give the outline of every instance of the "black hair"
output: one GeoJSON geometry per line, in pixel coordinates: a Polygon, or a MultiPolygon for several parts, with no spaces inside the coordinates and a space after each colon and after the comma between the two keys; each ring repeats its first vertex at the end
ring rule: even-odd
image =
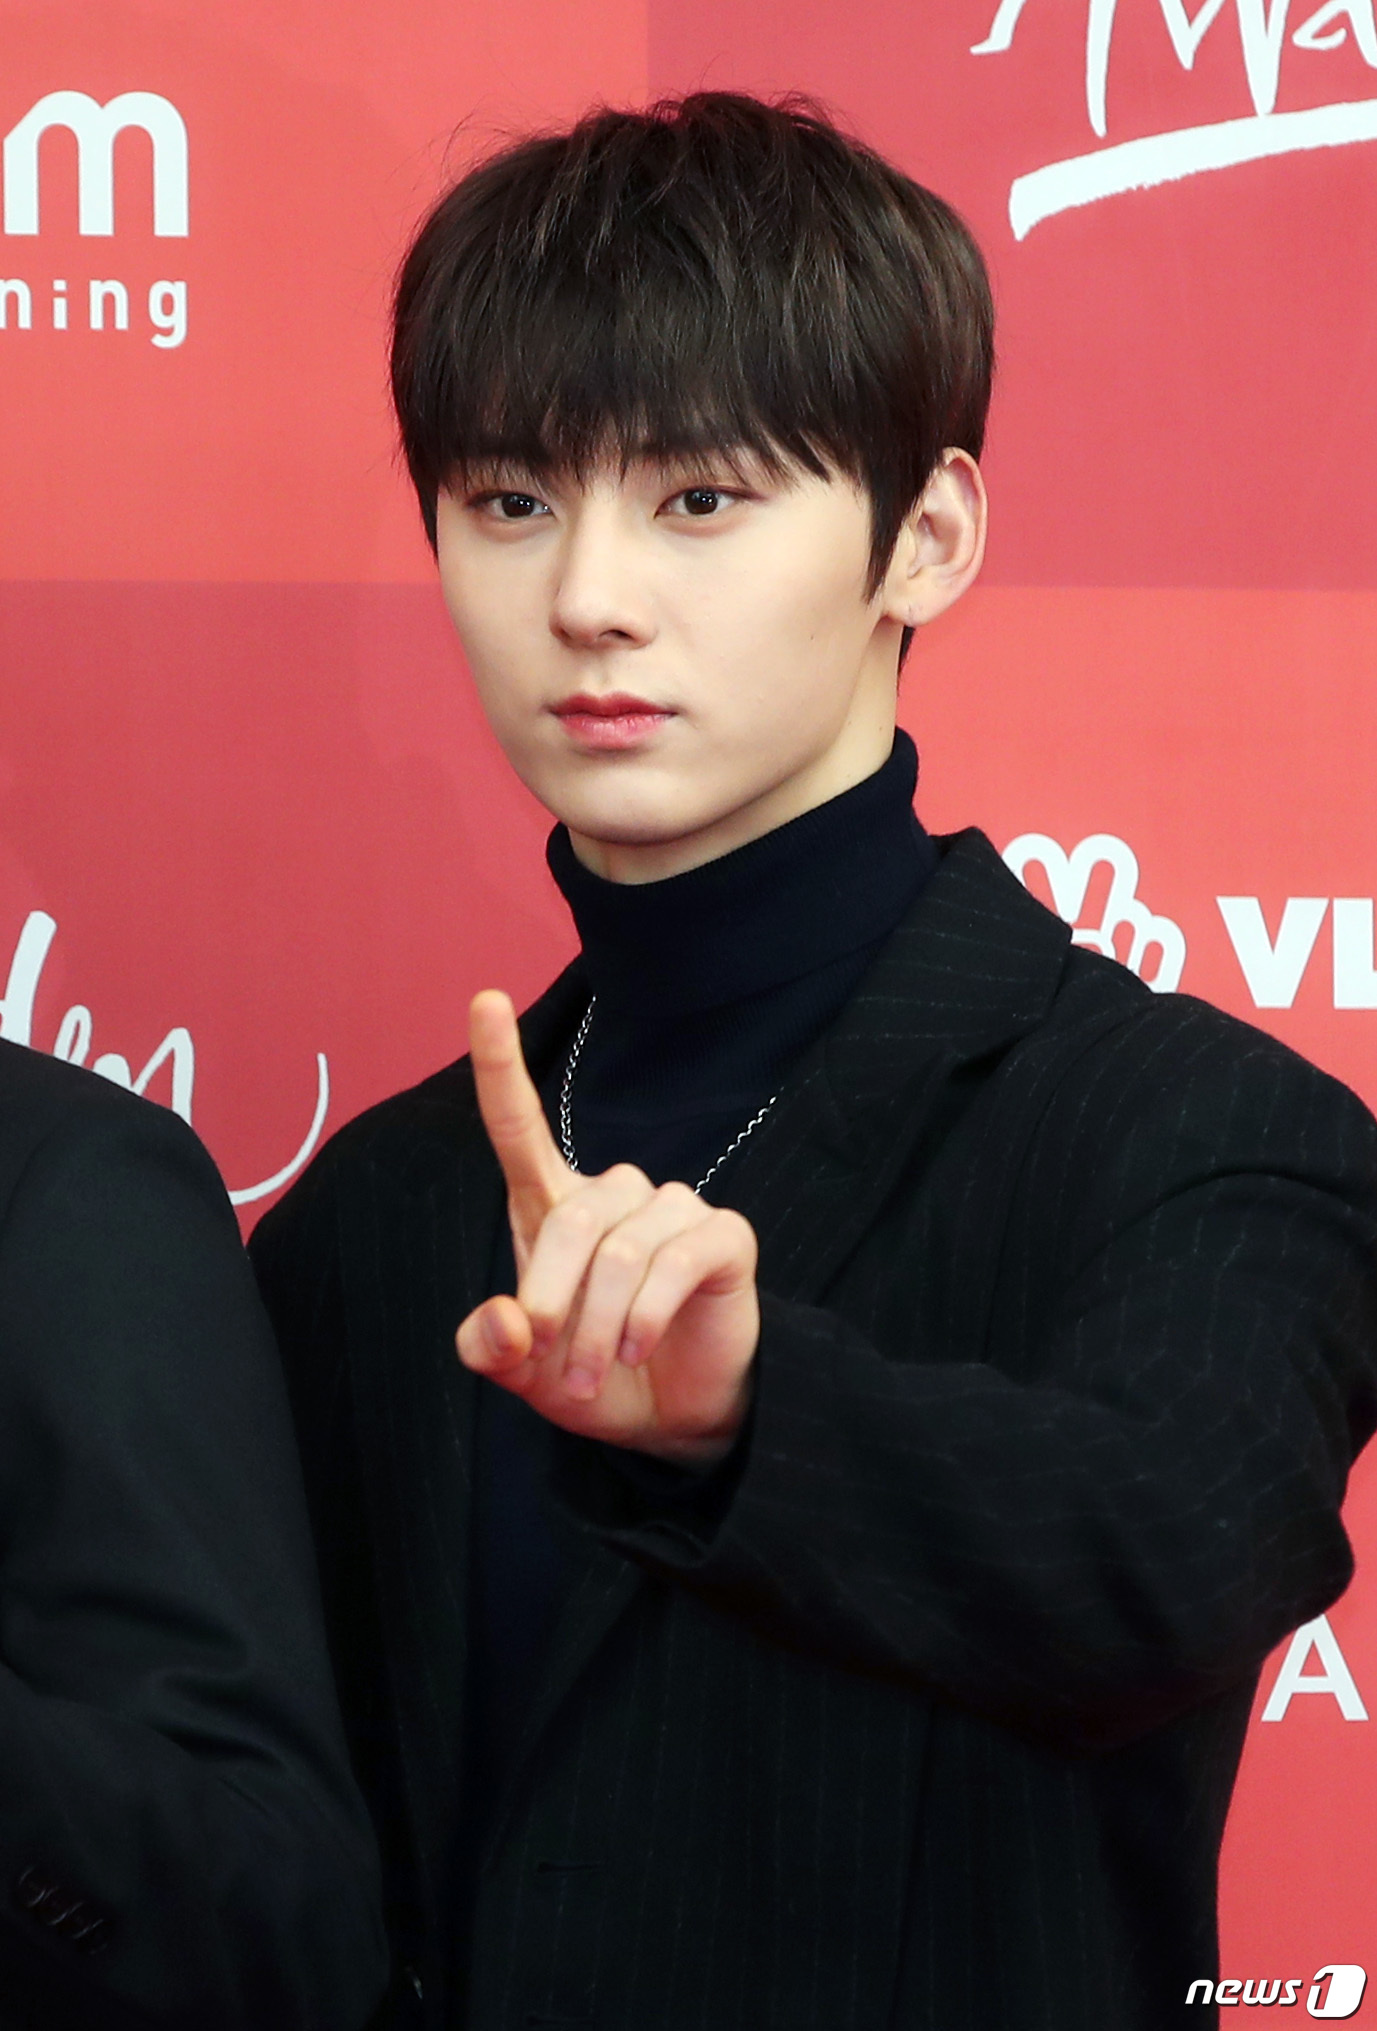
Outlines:
{"type": "Polygon", "coordinates": [[[971,234],[949,205],[837,128],[815,103],[793,96],[771,103],[729,92],[699,92],[638,111],[594,110],[567,132],[523,138],[470,169],[424,219],[402,264],[395,294],[390,376],[404,451],[433,548],[437,491],[499,461],[581,474],[603,459],[752,452],[770,472],[845,473],[866,490],[873,509],[869,593],[878,589],[901,526],[948,446],[980,456],[993,368],[993,311],[986,269],[971,234]]]}

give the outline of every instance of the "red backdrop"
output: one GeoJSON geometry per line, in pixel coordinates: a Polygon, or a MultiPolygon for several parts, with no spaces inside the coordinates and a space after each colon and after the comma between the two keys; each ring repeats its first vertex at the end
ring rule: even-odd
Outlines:
{"type": "MultiPolygon", "coordinates": [[[[383,7],[380,0],[244,0],[228,17],[182,0],[55,0],[39,15],[4,7],[0,537],[0,965],[4,1032],[133,1080],[195,1119],[250,1220],[317,1135],[461,1050],[467,996],[489,982],[530,998],[571,949],[570,930],[542,869],[543,816],[511,781],[476,711],[391,446],[381,361],[387,283],[407,227],[449,173],[504,131],[695,84],[809,91],[967,212],[990,256],[1000,304],[1002,368],[988,461],[995,524],[984,584],[919,644],[904,682],[903,716],[924,753],[921,812],[937,828],[978,821],[1088,938],[1275,1031],[1377,1101],[1373,645],[1377,637],[1377,282],[1377,32],[1370,0],[1299,8],[1283,0],[943,0],[790,0],[514,0],[383,7]]],[[[1377,1455],[1358,1469],[1347,1508],[1361,1573],[1324,1624],[1268,1662],[1225,1849],[1224,1972],[1247,1980],[1377,1959],[1377,1592],[1377,1455]]]]}

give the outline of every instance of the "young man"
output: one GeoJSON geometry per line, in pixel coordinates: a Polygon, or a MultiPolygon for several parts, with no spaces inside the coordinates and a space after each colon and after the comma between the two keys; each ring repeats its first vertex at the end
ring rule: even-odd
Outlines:
{"type": "Polygon", "coordinates": [[[424,224],[400,276],[393,362],[401,431],[448,601],[486,710],[512,766],[558,820],[548,851],[584,951],[520,1024],[498,992],[474,1002],[471,1057],[348,1126],[254,1237],[254,1253],[289,1367],[348,1722],[383,1843],[398,1972],[394,2022],[482,2031],[573,2024],[632,2031],[1162,2031],[1215,1961],[1214,1866],[1258,1666],[1286,1631],[1336,1598],[1352,1569],[1338,1510],[1349,1464],[1377,1418],[1377,1129],[1353,1097],[1261,1035],[1075,947],[975,831],[932,841],[912,816],[915,753],[893,724],[901,649],[973,581],[986,522],[978,465],[992,359],[990,299],[978,253],[949,209],[805,109],[710,93],[516,145],[466,177],[424,224]]]}
{"type": "Polygon", "coordinates": [[[87,1072],[10,1043],[0,1043],[0,2024],[4,2031],[359,2031],[387,1978],[374,1842],[350,1772],[327,1660],[309,1538],[280,1371],[224,1189],[198,1140],[174,1115],[87,1072]]]}

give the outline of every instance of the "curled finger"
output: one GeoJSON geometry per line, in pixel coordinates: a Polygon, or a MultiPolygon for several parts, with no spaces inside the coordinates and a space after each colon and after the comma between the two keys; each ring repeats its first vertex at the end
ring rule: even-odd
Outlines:
{"type": "Polygon", "coordinates": [[[577,1312],[569,1331],[564,1374],[565,1391],[576,1400],[591,1400],[599,1391],[610,1367],[620,1356],[628,1367],[637,1363],[634,1339],[628,1335],[628,1317],[657,1251],[676,1236],[690,1231],[712,1218],[712,1212],[685,1184],[667,1184],[656,1189],[648,1201],[608,1230],[591,1258],[577,1312]]]}
{"type": "Polygon", "coordinates": [[[545,1215],[521,1274],[517,1296],[532,1329],[538,1354],[548,1352],[570,1325],[594,1256],[609,1231],[652,1196],[654,1189],[643,1172],[630,1165],[617,1165],[572,1191],[545,1215]]]}
{"type": "Polygon", "coordinates": [[[623,1357],[630,1366],[650,1358],[682,1308],[695,1296],[721,1298],[753,1292],[758,1247],[753,1228],[742,1216],[729,1209],[707,1207],[705,1220],[667,1240],[655,1253],[629,1311],[624,1334],[629,1347],[623,1357]]]}

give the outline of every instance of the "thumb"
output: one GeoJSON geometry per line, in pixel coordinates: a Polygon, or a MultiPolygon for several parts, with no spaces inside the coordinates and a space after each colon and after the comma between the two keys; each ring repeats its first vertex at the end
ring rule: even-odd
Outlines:
{"type": "Polygon", "coordinates": [[[473,1371],[514,1386],[514,1375],[529,1359],[533,1344],[533,1336],[527,1316],[513,1297],[501,1295],[486,1301],[474,1310],[457,1330],[456,1344],[461,1360],[473,1371]]]}

